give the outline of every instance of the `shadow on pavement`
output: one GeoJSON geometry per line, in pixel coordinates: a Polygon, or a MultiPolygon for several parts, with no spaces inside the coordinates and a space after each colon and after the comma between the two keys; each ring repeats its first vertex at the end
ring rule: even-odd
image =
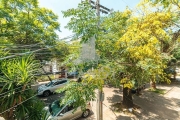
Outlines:
{"type": "Polygon", "coordinates": [[[51,94],[50,96],[46,97],[42,96],[38,96],[38,98],[44,102],[46,106],[47,105],[48,105],[54,101],[61,98],[63,95],[59,93],[55,93],[57,94],[51,94]]]}
{"type": "Polygon", "coordinates": [[[111,103],[121,102],[122,100],[122,96],[114,94],[112,97],[107,97],[108,102],[111,103]]]}
{"type": "Polygon", "coordinates": [[[134,115],[140,119],[149,119],[156,120],[154,119],[162,120],[166,119],[173,120],[177,120],[179,119],[179,115],[178,111],[174,109],[177,106],[173,103],[175,102],[171,99],[169,99],[159,94],[151,92],[145,91],[144,91],[143,95],[138,97],[139,96],[134,96],[133,99],[135,104],[138,104],[141,108],[141,113],[137,113],[134,115]]]}
{"type": "Polygon", "coordinates": [[[115,119],[118,120],[135,120],[130,118],[132,117],[127,116],[119,116],[115,119]]]}
{"type": "MultiPolygon", "coordinates": [[[[138,120],[176,120],[180,120],[180,95],[178,98],[177,95],[174,93],[177,91],[175,88],[174,92],[170,89],[174,88],[174,85],[179,91],[180,84],[176,82],[172,82],[172,84],[168,85],[160,85],[160,89],[164,91],[165,90],[169,90],[171,91],[167,92],[173,96],[175,96],[174,97],[170,97],[168,98],[167,96],[157,93],[151,92],[146,90],[142,91],[142,95],[138,96],[134,95],[133,98],[134,105],[135,104],[137,105],[141,108],[136,110],[128,116],[124,115],[125,116],[119,115],[116,120],[138,120]],[[168,89],[166,88],[169,87],[168,89]],[[169,93],[170,92],[172,93],[169,93]]],[[[107,101],[113,105],[113,103],[121,102],[122,100],[122,91],[117,89],[112,92],[113,96],[111,97],[107,97],[107,101]]],[[[122,112],[117,111],[120,113],[122,112]]],[[[158,86],[157,87],[158,89],[158,86]]]]}

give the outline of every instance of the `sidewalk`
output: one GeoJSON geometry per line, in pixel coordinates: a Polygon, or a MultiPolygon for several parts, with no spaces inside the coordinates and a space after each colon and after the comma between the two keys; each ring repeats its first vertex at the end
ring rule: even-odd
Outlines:
{"type": "MultiPolygon", "coordinates": [[[[120,90],[116,88],[112,88],[104,87],[103,90],[105,97],[104,101],[103,102],[103,120],[116,120],[116,116],[120,115],[118,113],[114,113],[110,108],[110,105],[113,103],[118,102],[122,100],[121,97],[122,95],[119,93],[115,93],[120,90]]],[[[93,101],[91,101],[92,110],[93,114],[90,117],[86,118],[80,118],[76,120],[98,120],[96,119],[97,117],[97,112],[96,110],[97,100],[93,101]]],[[[97,94],[97,91],[96,92],[97,94]]]]}
{"type": "MultiPolygon", "coordinates": [[[[166,91],[166,94],[162,95],[157,93],[151,92],[148,91],[149,88],[145,88],[147,89],[143,91],[141,96],[138,96],[134,95],[133,98],[133,102],[141,108],[137,110],[140,112],[136,112],[133,114],[125,114],[122,112],[112,112],[112,110],[110,110],[110,106],[114,103],[123,101],[122,100],[122,91],[116,88],[104,87],[103,92],[104,90],[105,95],[105,99],[103,103],[103,120],[180,120],[180,84],[160,85],[157,84],[157,88],[162,89],[166,91]]],[[[84,119],[82,118],[77,120],[96,120],[96,101],[93,101],[91,105],[92,105],[92,109],[94,114],[89,117],[89,118],[84,119]]]]}
{"type": "Polygon", "coordinates": [[[0,120],[6,120],[2,117],[0,117],[0,120]]]}
{"type": "Polygon", "coordinates": [[[134,103],[140,106],[141,108],[141,113],[137,114],[136,115],[137,118],[135,119],[146,120],[180,120],[180,103],[179,105],[180,99],[180,85],[178,82],[177,84],[173,83],[169,85],[158,85],[157,83],[157,88],[160,89],[165,90],[165,94],[164,95],[152,92],[148,92],[148,90],[146,89],[141,96],[134,96],[134,103]]]}

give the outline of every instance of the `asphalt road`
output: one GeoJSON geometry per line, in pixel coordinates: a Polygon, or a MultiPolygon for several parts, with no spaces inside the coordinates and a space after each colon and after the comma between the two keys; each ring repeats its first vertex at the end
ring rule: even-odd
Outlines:
{"type": "MultiPolygon", "coordinates": [[[[61,94],[59,93],[55,93],[57,94],[51,94],[51,95],[47,97],[41,96],[37,96],[38,98],[44,102],[46,106],[47,106],[56,100],[61,98],[63,96],[62,92],[61,94]]],[[[87,118],[79,118],[75,120],[93,120],[90,118],[94,115],[93,114],[92,112],[91,115],[87,118]]],[[[31,87],[35,90],[37,90],[38,86],[42,85],[43,84],[44,84],[43,82],[42,84],[37,84],[31,87]]]]}
{"type": "Polygon", "coordinates": [[[42,100],[45,104],[47,106],[56,100],[60,99],[62,96],[62,94],[56,93],[57,94],[53,94],[47,97],[42,96],[38,96],[38,98],[42,100]]]}

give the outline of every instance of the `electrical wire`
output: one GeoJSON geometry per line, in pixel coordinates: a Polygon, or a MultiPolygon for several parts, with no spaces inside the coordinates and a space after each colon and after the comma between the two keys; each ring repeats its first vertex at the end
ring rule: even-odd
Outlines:
{"type": "MultiPolygon", "coordinates": [[[[126,2],[123,0],[122,0],[127,6],[131,8],[131,11],[133,11],[132,7],[127,4],[127,2],[126,2]]],[[[141,12],[137,9],[134,10],[141,14],[141,12]]]]}
{"type": "MultiPolygon", "coordinates": [[[[17,50],[21,51],[26,50],[32,50],[36,48],[31,49],[33,48],[28,48],[20,49],[22,48],[11,49],[11,48],[8,50],[17,50]]],[[[78,45],[70,45],[69,47],[71,48],[72,47],[78,47],[78,45]]],[[[56,46],[50,46],[51,48],[59,45],[54,45],[56,46]]]]}
{"type": "Polygon", "coordinates": [[[27,54],[31,54],[44,49],[49,49],[47,48],[42,48],[40,49],[39,49],[32,51],[18,54],[14,55],[8,56],[1,58],[0,59],[1,60],[12,58],[19,56],[22,56],[27,54]]]}
{"type": "MultiPolygon", "coordinates": [[[[0,96],[10,92],[20,88],[22,88],[22,86],[16,88],[15,89],[9,90],[6,92],[1,93],[0,96]]],[[[30,83],[28,84],[26,85],[33,85],[30,83]]]]}
{"type": "MultiPolygon", "coordinates": [[[[39,44],[43,44],[41,43],[36,43],[38,44],[25,45],[16,44],[18,45],[16,46],[17,45],[13,45],[9,48],[5,48],[1,50],[27,50],[27,48],[21,49],[24,47],[34,47],[39,45],[39,44]],[[11,48],[12,47],[14,48],[11,48]],[[20,48],[19,49],[19,47],[20,47],[20,48]]],[[[63,38],[59,39],[59,41],[69,42],[73,42],[71,40],[69,41],[64,41],[67,39],[75,37],[75,34],[73,34],[68,36],[67,36],[63,38]]],[[[1,46],[8,46],[8,44],[3,44],[5,45],[0,45],[1,46]]],[[[58,45],[53,45],[55,46],[50,46],[53,47],[58,45]]]]}
{"type": "MultiPolygon", "coordinates": [[[[11,94],[12,96],[12,94],[15,95],[17,93],[23,92],[31,89],[32,88],[26,88],[28,89],[18,91],[11,94]]],[[[10,95],[7,94],[2,96],[0,94],[0,98],[3,98],[10,95]]]]}
{"type": "MultiPolygon", "coordinates": [[[[33,53],[44,49],[49,49],[47,48],[40,48],[42,49],[35,50],[30,52],[20,53],[14,55],[8,56],[1,58],[0,59],[1,60],[12,58],[19,56],[20,56],[33,53]]],[[[76,35],[70,35],[70,36],[60,39],[61,40],[62,40],[74,37],[76,35]]],[[[49,48],[55,47],[53,46],[49,46],[49,48]]],[[[70,42],[72,41],[68,41],[66,42],[70,42]]],[[[29,46],[31,45],[26,45],[29,46]]],[[[33,45],[35,45],[34,43],[33,45]]],[[[55,46],[57,46],[56,44],[55,46]]],[[[36,43],[36,45],[37,45],[37,44],[36,43]]]]}
{"type": "Polygon", "coordinates": [[[5,113],[5,112],[10,110],[22,104],[23,103],[24,103],[29,100],[38,95],[39,94],[36,94],[34,95],[20,103],[8,109],[7,109],[4,111],[0,113],[1,114],[5,113]]]}
{"type": "MultiPolygon", "coordinates": [[[[4,92],[0,94],[0,98],[3,96],[1,95],[7,96],[3,94],[7,94],[11,92],[20,88],[22,88],[22,86],[19,87],[15,88],[16,89],[9,90],[6,92],[4,92]]],[[[35,84],[29,83],[25,86],[32,85],[33,85],[35,84]]],[[[21,91],[17,91],[14,93],[22,92],[24,90],[19,90],[21,91]]],[[[32,74],[35,76],[39,76],[40,74],[32,74]]],[[[62,73],[60,72],[56,72],[55,74],[57,74],[62,73]]],[[[43,75],[48,75],[49,73],[44,73],[46,74],[42,74],[43,75]]],[[[52,73],[51,74],[54,74],[55,73],[52,73]]],[[[30,87],[29,89],[31,89],[30,87]]]]}
{"type": "Polygon", "coordinates": [[[74,36],[77,34],[74,34],[67,36],[63,38],[59,39],[59,41],[63,41],[62,40],[64,41],[70,38],[76,37],[74,36]]]}
{"type": "Polygon", "coordinates": [[[36,46],[40,44],[43,44],[41,43],[37,43],[35,44],[31,44],[27,45],[19,44],[13,45],[5,44],[1,44],[0,46],[5,46],[16,47],[20,48],[18,47],[31,47],[36,46]]]}

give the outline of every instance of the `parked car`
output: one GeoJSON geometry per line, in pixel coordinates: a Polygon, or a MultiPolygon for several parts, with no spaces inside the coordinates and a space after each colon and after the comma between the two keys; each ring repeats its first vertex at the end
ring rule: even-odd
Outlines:
{"type": "Polygon", "coordinates": [[[175,69],[176,73],[179,73],[179,68],[177,68],[175,69]]]}
{"type": "Polygon", "coordinates": [[[69,80],[67,79],[55,79],[57,80],[53,80],[48,83],[44,85],[39,86],[38,89],[38,95],[42,95],[47,97],[48,96],[52,93],[53,93],[58,89],[62,88],[66,85],[68,84],[69,80]]]}
{"type": "Polygon", "coordinates": [[[47,107],[45,107],[45,109],[48,113],[47,112],[48,118],[48,120],[74,120],[80,117],[84,117],[85,118],[89,116],[92,110],[91,109],[90,103],[87,104],[85,112],[84,110],[83,112],[79,106],[76,111],[74,111],[73,104],[73,102],[69,102],[65,105],[60,105],[60,100],[57,100],[55,101],[47,107]]]}
{"type": "Polygon", "coordinates": [[[73,71],[75,72],[70,72],[67,74],[67,78],[72,78],[77,77],[79,73],[77,72],[79,71],[73,71]]]}

